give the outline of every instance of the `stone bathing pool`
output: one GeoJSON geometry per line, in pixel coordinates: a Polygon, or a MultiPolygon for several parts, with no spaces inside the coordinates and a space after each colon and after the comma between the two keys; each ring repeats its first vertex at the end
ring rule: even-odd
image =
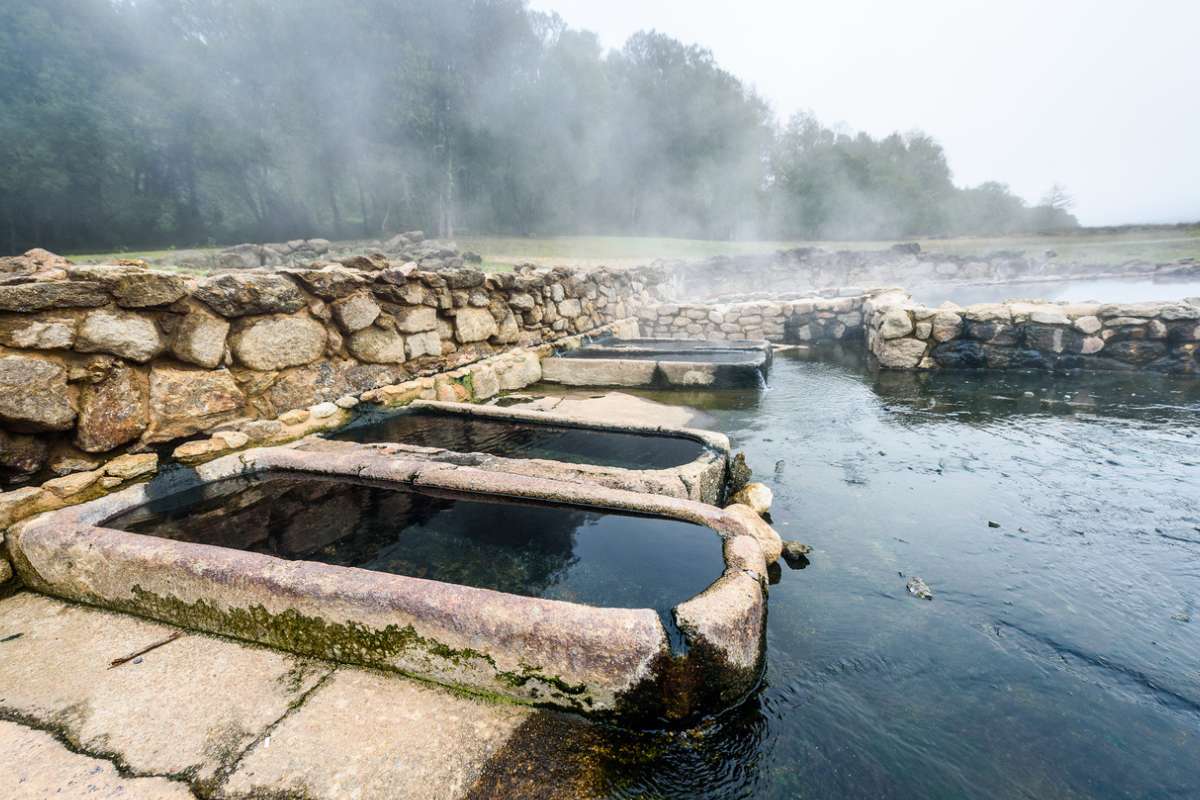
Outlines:
{"type": "Polygon", "coordinates": [[[726,433],[776,495],[771,517],[779,534],[814,546],[811,564],[771,585],[765,675],[759,693],[696,732],[636,737],[589,725],[554,732],[563,751],[592,753],[560,767],[564,781],[576,769],[597,777],[598,795],[613,798],[1095,798],[1200,796],[1200,605],[1200,380],[1142,374],[870,373],[856,348],[811,355],[779,353],[767,392],[694,390],[643,392],[643,397],[699,409],[701,424],[726,433]],[[920,575],[935,592],[932,603],[907,595],[905,581],[920,575]]]}
{"type": "Polygon", "coordinates": [[[765,388],[772,357],[771,347],[766,341],[736,340],[728,342],[687,339],[603,339],[577,348],[563,351],[542,362],[543,381],[573,386],[641,386],[668,387],[709,386],[715,388],[765,388]]]}
{"type": "Polygon", "coordinates": [[[584,481],[611,488],[665,495],[720,505],[724,494],[729,445],[726,436],[709,431],[636,423],[585,420],[551,412],[447,402],[417,401],[402,410],[364,413],[346,427],[328,436],[329,441],[313,440],[306,447],[337,449],[337,442],[368,444],[399,456],[479,466],[498,471],[572,481],[584,481]]]}
{"type": "Polygon", "coordinates": [[[305,449],[303,444],[248,450],[19,523],[8,531],[6,544],[24,584],[35,591],[342,663],[386,669],[492,696],[647,724],[677,724],[731,705],[751,691],[761,672],[767,567],[754,528],[735,515],[702,503],[431,461],[407,460],[367,447],[305,449]]]}

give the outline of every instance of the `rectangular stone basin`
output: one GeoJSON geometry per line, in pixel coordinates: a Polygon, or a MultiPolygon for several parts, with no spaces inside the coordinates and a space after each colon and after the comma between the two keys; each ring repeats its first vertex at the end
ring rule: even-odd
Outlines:
{"type": "Polygon", "coordinates": [[[718,433],[693,429],[633,424],[534,411],[471,404],[418,401],[399,411],[368,412],[327,438],[337,441],[376,444],[399,456],[432,459],[563,480],[588,481],[609,487],[662,494],[717,504],[722,500],[729,449],[728,438],[718,433]]]}
{"type": "Polygon", "coordinates": [[[189,470],[166,472],[149,483],[22,522],[9,530],[7,544],[20,579],[36,591],[329,660],[387,669],[484,694],[657,725],[690,718],[733,704],[756,684],[762,664],[766,566],[752,527],[733,514],[696,502],[440,463],[399,459],[366,446],[350,444],[336,452],[284,447],[245,451],[189,470]]]}
{"type": "Polygon", "coordinates": [[[559,353],[542,361],[544,381],[576,386],[752,388],[765,387],[771,361],[770,343],[745,340],[729,342],[679,339],[606,339],[559,353]]]}

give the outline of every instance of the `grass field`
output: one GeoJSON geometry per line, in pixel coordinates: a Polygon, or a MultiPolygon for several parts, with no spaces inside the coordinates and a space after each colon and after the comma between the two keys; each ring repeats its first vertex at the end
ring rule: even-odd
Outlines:
{"type": "MultiPolygon", "coordinates": [[[[507,271],[517,264],[532,263],[542,266],[633,266],[659,258],[698,259],[712,256],[770,252],[800,246],[817,246],[835,250],[872,250],[889,248],[895,241],[720,241],[667,238],[590,236],[570,237],[525,237],[461,236],[455,241],[460,249],[479,253],[489,271],[507,271]]],[[[926,239],[917,240],[926,251],[962,255],[982,254],[1000,250],[1022,250],[1033,254],[1053,249],[1060,259],[1096,263],[1117,263],[1137,259],[1158,262],[1200,257],[1200,224],[1184,228],[1166,227],[1042,236],[926,239]]],[[[96,263],[120,258],[169,259],[175,249],[67,255],[75,261],[96,263]]]]}

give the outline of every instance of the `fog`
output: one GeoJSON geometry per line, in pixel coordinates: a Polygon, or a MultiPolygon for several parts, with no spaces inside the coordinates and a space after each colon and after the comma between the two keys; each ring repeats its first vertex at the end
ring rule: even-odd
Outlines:
{"type": "Polygon", "coordinates": [[[1191,0],[1102,1],[942,0],[812,2],[677,0],[534,0],[533,7],[559,12],[569,24],[597,31],[604,46],[619,47],[632,32],[649,27],[710,48],[723,66],[758,89],[781,117],[809,108],[824,121],[882,137],[894,130],[923,129],[944,145],[957,183],[970,185],[1001,180],[1030,203],[1036,201],[1053,181],[1063,184],[1075,195],[1075,215],[1086,225],[1200,220],[1200,71],[1195,53],[1200,21],[1200,4],[1191,0]]]}
{"type": "Polygon", "coordinates": [[[821,4],[610,2],[598,4],[556,0],[169,0],[38,0],[0,4],[0,252],[39,246],[76,252],[324,238],[369,240],[416,228],[444,238],[467,234],[543,237],[591,234],[724,240],[877,240],[1060,232],[1091,224],[1200,219],[1197,110],[1188,81],[1197,72],[1186,37],[1197,29],[1198,12],[1180,5],[1175,13],[1037,11],[1030,3],[996,12],[984,4],[821,4]]]}

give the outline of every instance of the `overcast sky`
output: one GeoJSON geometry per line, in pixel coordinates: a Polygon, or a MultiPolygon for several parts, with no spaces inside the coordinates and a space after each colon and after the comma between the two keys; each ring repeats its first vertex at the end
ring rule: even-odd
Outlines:
{"type": "Polygon", "coordinates": [[[1032,203],[1057,181],[1076,197],[1076,213],[1085,225],[1200,220],[1200,0],[827,0],[737,0],[530,0],[535,9],[556,11],[572,26],[596,31],[605,46],[616,48],[639,29],[655,29],[711,49],[722,66],[756,88],[781,117],[809,108],[826,124],[840,123],[876,136],[920,127],[944,145],[957,183],[968,185],[999,179],[1032,203]]]}

